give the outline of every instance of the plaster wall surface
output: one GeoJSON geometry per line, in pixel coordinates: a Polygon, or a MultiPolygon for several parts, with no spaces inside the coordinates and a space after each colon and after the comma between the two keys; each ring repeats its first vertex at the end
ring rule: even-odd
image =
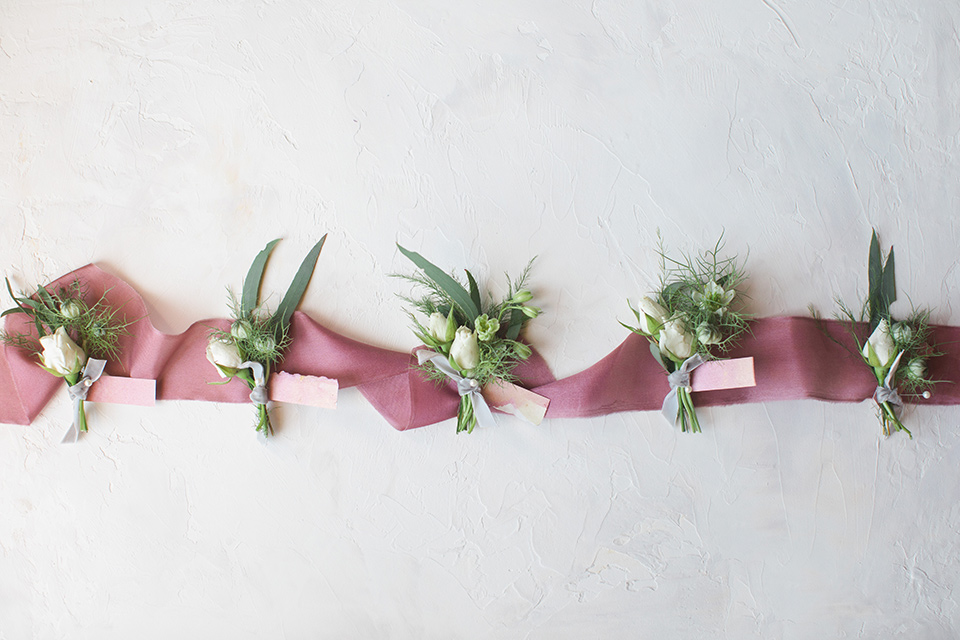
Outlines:
{"type": "MultiPolygon", "coordinates": [[[[626,303],[650,292],[658,282],[657,231],[670,250],[700,251],[724,232],[728,252],[748,256],[750,311],[759,317],[834,311],[836,295],[855,305],[866,288],[866,251],[872,227],[897,251],[898,312],[930,305],[936,323],[959,324],[960,4],[941,0],[473,1],[0,1],[0,265],[15,286],[28,289],[92,261],[142,292],[158,328],[177,333],[196,320],[227,315],[225,286],[238,288],[252,258],[269,239],[280,237],[263,289],[282,292],[312,242],[330,233],[302,308],[323,324],[359,340],[403,351],[416,345],[398,297],[410,289],[388,274],[412,270],[394,243],[420,251],[445,269],[469,267],[502,292],[504,270],[517,274],[534,254],[533,288],[546,313],[527,332],[559,378],[589,367],[625,339],[626,303]]],[[[251,406],[166,401],[151,409],[97,404],[90,411],[92,431],[75,446],[60,446],[70,402],[63,390],[30,427],[0,427],[0,639],[108,638],[943,638],[960,637],[960,407],[909,409],[915,437],[881,439],[873,405],[797,401],[702,409],[703,435],[681,434],[654,412],[547,421],[537,428],[503,415],[497,427],[455,437],[453,421],[405,433],[394,432],[355,390],[344,390],[336,411],[284,405],[273,410],[278,433],[266,443],[255,436],[251,406]]]]}

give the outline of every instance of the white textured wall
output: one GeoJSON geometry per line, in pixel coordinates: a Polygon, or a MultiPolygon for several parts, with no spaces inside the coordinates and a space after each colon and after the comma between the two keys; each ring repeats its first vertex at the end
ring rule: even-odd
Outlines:
{"type": "MultiPolygon", "coordinates": [[[[811,301],[829,314],[835,294],[853,302],[865,286],[865,256],[871,226],[897,248],[899,285],[916,303],[933,305],[937,322],[958,324],[960,5],[951,0],[765,0],[275,1],[228,2],[5,0],[0,6],[0,268],[23,288],[94,261],[142,291],[160,328],[177,332],[200,318],[226,315],[224,286],[236,286],[265,240],[282,235],[266,288],[283,290],[306,249],[324,232],[331,233],[303,309],[352,338],[398,349],[414,347],[390,272],[410,270],[393,246],[399,240],[448,268],[468,266],[497,279],[539,253],[533,280],[546,313],[529,331],[558,376],[573,374],[603,356],[626,336],[615,320],[657,281],[656,228],[672,248],[701,249],[725,228],[729,249],[750,254],[752,307],[756,315],[803,314],[811,301]]],[[[278,436],[265,444],[254,436],[250,406],[167,402],[150,409],[99,405],[91,412],[93,431],[76,446],[58,445],[70,407],[63,391],[31,427],[0,427],[0,638],[930,638],[960,636],[959,408],[915,408],[906,416],[917,437],[880,440],[873,407],[805,401],[702,410],[703,435],[680,434],[653,412],[529,425],[501,416],[498,427],[455,438],[453,421],[403,434],[394,432],[354,390],[346,390],[336,411],[277,407],[278,436]]]]}

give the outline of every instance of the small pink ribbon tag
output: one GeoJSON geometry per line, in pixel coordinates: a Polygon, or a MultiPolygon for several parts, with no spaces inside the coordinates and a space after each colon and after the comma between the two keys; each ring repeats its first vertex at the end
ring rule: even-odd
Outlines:
{"type": "Polygon", "coordinates": [[[498,381],[487,384],[483,389],[482,393],[490,407],[499,411],[516,416],[533,425],[540,425],[545,416],[550,400],[522,387],[502,381],[498,381]]]}
{"type": "Polygon", "coordinates": [[[109,403],[139,406],[154,406],[156,398],[156,381],[151,379],[130,378],[103,374],[89,389],[86,400],[90,402],[109,403]]]}
{"type": "Polygon", "coordinates": [[[753,357],[745,357],[725,360],[709,360],[700,365],[691,375],[691,386],[693,392],[752,387],[756,386],[753,357]]]}
{"type": "Polygon", "coordinates": [[[336,409],[339,385],[337,380],[324,377],[281,372],[271,374],[268,386],[271,401],[282,402],[323,408],[336,409]]]}

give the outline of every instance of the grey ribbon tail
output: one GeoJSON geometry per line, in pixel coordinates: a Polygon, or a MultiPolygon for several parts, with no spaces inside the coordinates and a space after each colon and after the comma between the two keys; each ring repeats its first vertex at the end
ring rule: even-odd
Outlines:
{"type": "Polygon", "coordinates": [[[678,393],[679,387],[690,387],[690,373],[705,362],[700,354],[694,354],[680,365],[678,369],[668,375],[668,379],[671,389],[665,397],[662,406],[662,413],[667,420],[674,425],[678,423],[680,407],[678,393]]]}
{"type": "Polygon", "coordinates": [[[68,395],[72,402],[72,412],[73,416],[72,423],[62,439],[61,444],[75,444],[79,438],[82,403],[87,397],[90,388],[102,375],[106,364],[105,360],[89,358],[82,371],[80,380],[75,384],[68,387],[68,395]]]}
{"type": "Polygon", "coordinates": [[[891,387],[893,381],[899,364],[904,353],[902,350],[896,357],[891,366],[884,380],[883,385],[877,387],[874,394],[874,400],[879,406],[885,402],[889,403],[893,408],[895,416],[899,417],[903,407],[903,402],[896,388],[891,387]]]}
{"type": "Polygon", "coordinates": [[[267,404],[269,397],[265,383],[264,368],[261,363],[253,361],[246,361],[240,364],[240,368],[250,368],[253,373],[254,381],[254,386],[249,396],[250,400],[255,404],[259,405],[263,405],[267,404]]]}
{"type": "Polygon", "coordinates": [[[417,353],[418,363],[422,364],[429,362],[457,384],[458,393],[461,397],[468,396],[473,405],[475,415],[478,425],[484,428],[497,426],[492,412],[482,394],[482,390],[476,380],[461,376],[449,363],[447,357],[434,351],[420,349],[417,353]]]}

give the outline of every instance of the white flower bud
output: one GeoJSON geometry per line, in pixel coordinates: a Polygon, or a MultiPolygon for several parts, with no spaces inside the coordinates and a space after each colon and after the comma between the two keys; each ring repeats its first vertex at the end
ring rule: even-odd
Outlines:
{"type": "Polygon", "coordinates": [[[883,317],[863,347],[863,356],[872,367],[886,368],[892,363],[896,356],[896,348],[890,332],[888,321],[883,317]]]}
{"type": "Polygon", "coordinates": [[[73,299],[69,299],[60,306],[60,312],[62,316],[68,319],[76,319],[84,313],[84,305],[79,300],[73,299]]]}
{"type": "Polygon", "coordinates": [[[450,357],[462,370],[470,370],[476,368],[479,363],[479,347],[476,333],[465,327],[461,326],[457,330],[452,344],[450,350],[450,357]]]}
{"type": "Polygon", "coordinates": [[[645,326],[643,321],[640,328],[646,335],[651,335],[657,332],[667,320],[669,316],[669,312],[657,302],[648,296],[644,296],[639,302],[639,310],[645,317],[645,326]]]}
{"type": "Polygon", "coordinates": [[[249,338],[252,332],[252,328],[249,322],[240,320],[233,323],[230,332],[233,337],[238,340],[245,340],[249,338]]]}
{"type": "Polygon", "coordinates": [[[239,350],[236,344],[233,340],[225,340],[214,336],[210,338],[206,351],[206,356],[209,362],[215,365],[221,377],[228,377],[219,368],[239,369],[243,361],[240,355],[239,350]]]}
{"type": "Polygon", "coordinates": [[[42,349],[41,360],[43,366],[61,377],[79,372],[86,362],[87,357],[85,353],[69,336],[63,327],[59,327],[53,334],[46,335],[39,338],[42,349]]]}
{"type": "Polygon", "coordinates": [[[447,335],[447,317],[438,311],[431,314],[429,321],[429,332],[432,337],[439,342],[443,343],[448,341],[447,335]]]}
{"type": "Polygon", "coordinates": [[[276,341],[271,335],[263,335],[258,337],[253,346],[261,353],[268,353],[273,351],[276,346],[276,341]]]}
{"type": "Polygon", "coordinates": [[[910,325],[904,322],[898,322],[893,325],[892,332],[894,341],[898,344],[905,344],[911,341],[913,337],[913,330],[910,325]]]}
{"type": "Polygon", "coordinates": [[[907,371],[906,371],[908,378],[917,381],[923,381],[926,375],[926,363],[924,359],[920,357],[915,357],[910,360],[907,366],[907,371]]]}
{"type": "Polygon", "coordinates": [[[659,347],[661,351],[665,353],[673,360],[677,362],[681,362],[692,356],[694,352],[694,341],[692,336],[684,330],[683,324],[678,320],[672,320],[664,324],[659,335],[659,347]]]}
{"type": "Polygon", "coordinates": [[[719,344],[722,340],[722,335],[718,328],[705,322],[700,325],[697,330],[697,338],[700,343],[707,346],[719,344]]]}

